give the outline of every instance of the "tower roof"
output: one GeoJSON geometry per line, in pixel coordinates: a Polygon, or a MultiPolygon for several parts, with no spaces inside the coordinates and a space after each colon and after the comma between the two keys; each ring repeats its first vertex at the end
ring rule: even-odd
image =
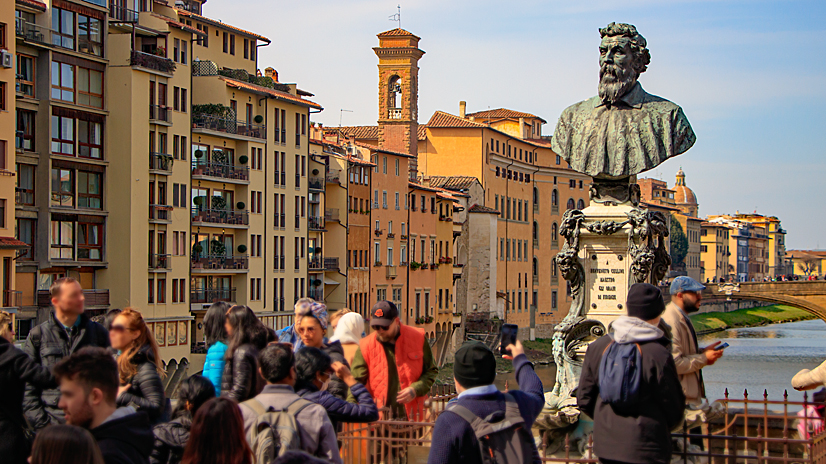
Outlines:
{"type": "Polygon", "coordinates": [[[418,40],[422,39],[421,38],[410,32],[400,28],[396,28],[377,34],[377,37],[403,36],[408,36],[416,38],[418,40]]]}
{"type": "Polygon", "coordinates": [[[692,189],[687,186],[685,180],[685,174],[681,167],[676,176],[676,181],[674,189],[675,193],[675,203],[680,204],[695,206],[698,205],[697,199],[692,189]]]}

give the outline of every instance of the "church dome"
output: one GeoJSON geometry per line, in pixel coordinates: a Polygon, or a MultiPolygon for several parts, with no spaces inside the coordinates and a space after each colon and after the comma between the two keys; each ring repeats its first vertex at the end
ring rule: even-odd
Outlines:
{"type": "Polygon", "coordinates": [[[698,205],[697,199],[694,193],[686,184],[684,171],[680,168],[677,174],[674,190],[675,190],[675,201],[677,205],[696,206],[698,205]]]}

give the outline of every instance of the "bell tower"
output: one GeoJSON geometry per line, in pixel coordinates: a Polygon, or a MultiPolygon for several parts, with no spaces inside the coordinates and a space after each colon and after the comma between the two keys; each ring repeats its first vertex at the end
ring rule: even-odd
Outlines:
{"type": "Polygon", "coordinates": [[[419,37],[401,28],[397,28],[377,35],[379,39],[379,46],[373,49],[379,59],[379,101],[378,134],[379,146],[386,149],[410,154],[414,157],[409,164],[410,179],[415,180],[417,176],[418,110],[418,60],[426,53],[418,48],[419,37]]]}

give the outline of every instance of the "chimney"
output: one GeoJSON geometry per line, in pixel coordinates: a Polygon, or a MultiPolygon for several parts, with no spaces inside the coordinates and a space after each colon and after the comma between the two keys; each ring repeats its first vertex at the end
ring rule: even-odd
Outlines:
{"type": "Polygon", "coordinates": [[[460,101],[459,104],[459,117],[463,118],[464,120],[466,117],[466,101],[460,101]]]}
{"type": "Polygon", "coordinates": [[[266,67],[264,71],[264,75],[271,78],[274,82],[278,83],[278,74],[277,72],[274,68],[270,67],[266,67]]]}

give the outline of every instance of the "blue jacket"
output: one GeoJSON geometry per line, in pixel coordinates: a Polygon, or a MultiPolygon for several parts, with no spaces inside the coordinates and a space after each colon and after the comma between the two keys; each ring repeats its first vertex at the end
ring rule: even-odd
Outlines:
{"type": "Polygon", "coordinates": [[[356,399],[358,404],[350,403],[335,396],[328,391],[319,391],[313,387],[303,389],[297,392],[301,397],[319,405],[323,406],[335,428],[337,428],[339,422],[363,423],[377,421],[379,418],[378,410],[373,399],[367,390],[365,386],[360,383],[356,383],[350,390],[356,399]]]}
{"type": "MultiPolygon", "coordinates": [[[[478,441],[469,423],[456,414],[448,410],[440,414],[435,424],[432,434],[433,438],[427,464],[482,464],[478,441]]],[[[522,353],[513,360],[518,385],[522,389],[509,391],[519,405],[520,412],[529,431],[545,404],[543,386],[526,356],[522,353]]],[[[454,401],[465,407],[478,416],[483,418],[497,411],[505,411],[505,397],[500,391],[492,394],[481,396],[466,396],[454,401]]],[[[534,462],[539,463],[540,459],[534,443],[534,462]]]]}
{"type": "Polygon", "coordinates": [[[224,342],[218,341],[208,348],[203,371],[203,376],[210,380],[214,386],[216,391],[216,396],[220,396],[221,392],[221,384],[222,376],[225,364],[225,354],[227,349],[227,345],[224,342]]]}

